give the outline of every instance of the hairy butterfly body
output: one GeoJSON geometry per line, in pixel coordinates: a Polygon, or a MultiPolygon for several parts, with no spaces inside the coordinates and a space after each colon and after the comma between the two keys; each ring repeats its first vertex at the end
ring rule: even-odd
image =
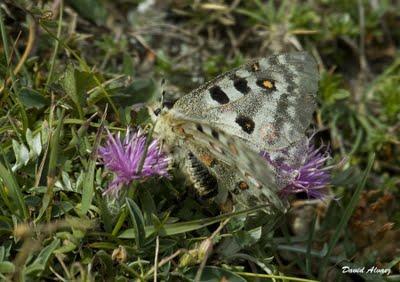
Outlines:
{"type": "Polygon", "coordinates": [[[293,167],[298,167],[303,163],[308,144],[305,133],[315,109],[315,97],[318,86],[318,72],[316,63],[311,56],[303,52],[297,52],[268,57],[255,60],[221,75],[181,98],[171,108],[154,111],[155,126],[154,131],[167,146],[174,151],[183,162],[189,176],[201,196],[212,197],[219,203],[224,204],[229,198],[239,208],[267,204],[284,211],[287,205],[278,195],[279,190],[290,180],[280,177],[273,165],[260,156],[260,152],[267,152],[270,158],[278,162],[282,158],[293,167]]]}

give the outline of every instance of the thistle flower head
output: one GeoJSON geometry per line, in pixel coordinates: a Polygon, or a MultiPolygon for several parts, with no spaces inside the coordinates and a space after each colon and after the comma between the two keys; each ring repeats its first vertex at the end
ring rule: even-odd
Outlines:
{"type": "Polygon", "coordinates": [[[105,145],[99,148],[98,153],[102,162],[107,169],[115,174],[115,177],[104,194],[110,193],[117,194],[123,185],[128,185],[134,180],[139,180],[154,176],[169,177],[168,168],[170,159],[165,153],[161,151],[159,144],[157,140],[152,140],[149,145],[146,152],[146,135],[139,130],[135,132],[131,133],[129,128],[128,128],[124,139],[122,140],[119,133],[114,137],[107,129],[108,137],[105,145]],[[140,166],[143,161],[143,165],[141,168],[140,166]]]}
{"type": "Polygon", "coordinates": [[[293,167],[289,165],[284,161],[279,161],[279,162],[272,160],[268,152],[263,151],[260,153],[268,162],[274,166],[278,178],[282,178],[289,179],[285,185],[280,190],[280,194],[283,196],[287,196],[290,194],[294,194],[302,192],[306,194],[309,198],[324,199],[328,194],[328,187],[331,177],[330,172],[333,166],[325,166],[326,161],[330,158],[328,151],[322,151],[326,148],[322,147],[317,149],[309,142],[304,161],[300,167],[293,167]]]}

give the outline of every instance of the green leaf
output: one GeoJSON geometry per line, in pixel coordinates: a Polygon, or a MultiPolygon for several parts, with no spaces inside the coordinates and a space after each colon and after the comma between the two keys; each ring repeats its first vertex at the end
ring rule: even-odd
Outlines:
{"type": "Polygon", "coordinates": [[[62,177],[62,181],[63,185],[65,188],[65,190],[72,191],[73,191],[73,190],[70,178],[67,172],[63,171],[61,173],[62,177]]]}
{"type": "Polygon", "coordinates": [[[24,87],[19,91],[19,96],[20,100],[24,106],[28,109],[34,108],[39,109],[40,109],[45,106],[48,106],[50,103],[49,99],[48,99],[35,90],[28,88],[24,87]]]}
{"type": "Polygon", "coordinates": [[[338,100],[345,99],[351,96],[350,92],[344,89],[339,89],[332,95],[332,99],[334,100],[338,100]]]}
{"type": "Polygon", "coordinates": [[[29,162],[29,152],[25,145],[23,144],[19,144],[17,141],[13,140],[12,139],[12,143],[14,154],[15,154],[16,162],[12,168],[13,173],[14,172],[19,168],[25,165],[29,162]]]}
{"type": "MultiPolygon", "coordinates": [[[[200,281],[205,282],[223,281],[236,282],[246,282],[246,280],[242,277],[229,270],[213,266],[207,266],[203,269],[200,281]]],[[[190,279],[194,279],[198,270],[198,267],[193,267],[188,270],[185,274],[186,278],[190,279]]]]}
{"type": "Polygon", "coordinates": [[[39,131],[35,136],[32,136],[32,131],[28,128],[26,132],[26,136],[27,142],[29,146],[30,150],[30,156],[35,159],[39,156],[42,150],[41,137],[41,135],[39,131]]]}
{"type": "Polygon", "coordinates": [[[67,201],[63,201],[56,203],[53,207],[52,212],[52,216],[53,218],[57,218],[67,213],[74,208],[74,206],[71,202],[67,201]]]}
{"type": "Polygon", "coordinates": [[[62,83],[64,89],[66,93],[71,99],[75,105],[79,113],[80,118],[83,119],[84,115],[82,107],[84,106],[86,98],[86,94],[87,90],[95,86],[96,84],[93,74],[89,72],[82,71],[75,69],[73,65],[68,65],[67,69],[64,76],[62,83]]]}
{"type": "Polygon", "coordinates": [[[235,235],[236,235],[236,239],[239,244],[243,247],[251,246],[252,245],[256,243],[261,237],[262,231],[262,227],[260,226],[258,227],[248,231],[242,230],[238,231],[235,235]]]}
{"type": "Polygon", "coordinates": [[[128,53],[124,53],[123,58],[123,73],[130,76],[133,76],[135,72],[135,65],[132,55],[128,53]]]}
{"type": "Polygon", "coordinates": [[[95,165],[95,160],[90,159],[87,170],[88,171],[84,172],[83,181],[83,187],[82,196],[81,209],[80,214],[86,214],[89,209],[93,199],[94,195],[94,185],[95,165]]]}
{"type": "Polygon", "coordinates": [[[105,231],[109,233],[113,232],[112,231],[112,220],[113,222],[112,216],[107,205],[106,199],[103,197],[99,195],[96,195],[96,199],[97,205],[100,211],[101,220],[104,226],[105,231]]]}
{"type": "Polygon", "coordinates": [[[89,160],[87,167],[87,169],[84,173],[83,180],[83,186],[81,208],[80,214],[86,214],[89,209],[93,199],[95,193],[94,190],[94,185],[95,171],[97,155],[97,149],[100,143],[102,130],[103,130],[103,125],[105,117],[105,113],[104,113],[101,120],[101,125],[99,129],[96,134],[95,140],[89,160]]]}
{"type": "Polygon", "coordinates": [[[77,245],[70,241],[66,240],[61,247],[57,248],[54,252],[56,254],[68,253],[71,252],[76,249],[77,245]]]}
{"type": "Polygon", "coordinates": [[[105,249],[112,250],[118,247],[117,246],[115,243],[107,242],[94,242],[87,245],[88,248],[105,249]]]}
{"type": "Polygon", "coordinates": [[[0,262],[0,273],[13,273],[15,271],[15,267],[13,263],[8,261],[2,261],[4,262],[0,262]]]}
{"type": "Polygon", "coordinates": [[[58,239],[54,239],[50,244],[43,248],[34,261],[29,265],[25,268],[25,274],[27,274],[41,272],[47,267],[47,264],[50,259],[54,253],[54,251],[58,248],[60,244],[60,240],[58,239]]]}
{"type": "MultiPolygon", "coordinates": [[[[5,246],[0,246],[0,261],[3,261],[5,258],[5,252],[6,254],[5,246]]],[[[2,216],[0,216],[0,220],[1,220],[5,217],[2,216]]]]}
{"type": "Polygon", "coordinates": [[[157,214],[157,209],[154,201],[149,190],[150,189],[141,189],[138,196],[140,201],[141,206],[143,211],[145,223],[148,225],[152,223],[153,214],[157,214]]]}
{"type": "Polygon", "coordinates": [[[144,226],[144,219],[139,207],[137,205],[132,199],[128,198],[126,198],[126,203],[132,222],[134,226],[135,239],[137,247],[139,248],[144,245],[143,244],[146,237],[146,234],[144,226]]]}
{"type": "Polygon", "coordinates": [[[67,0],[67,3],[72,6],[74,10],[76,10],[79,15],[88,20],[97,24],[98,25],[104,25],[107,19],[107,17],[108,13],[103,4],[102,1],[98,0],[67,0]]]}

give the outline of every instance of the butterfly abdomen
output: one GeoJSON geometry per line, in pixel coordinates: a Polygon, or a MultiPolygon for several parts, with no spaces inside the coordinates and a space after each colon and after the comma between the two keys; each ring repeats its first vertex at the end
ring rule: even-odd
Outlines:
{"type": "Polygon", "coordinates": [[[191,181],[192,181],[197,192],[201,198],[205,199],[213,197],[218,194],[218,185],[216,177],[212,175],[204,164],[202,164],[192,152],[189,152],[187,156],[186,165],[188,174],[191,181]]]}

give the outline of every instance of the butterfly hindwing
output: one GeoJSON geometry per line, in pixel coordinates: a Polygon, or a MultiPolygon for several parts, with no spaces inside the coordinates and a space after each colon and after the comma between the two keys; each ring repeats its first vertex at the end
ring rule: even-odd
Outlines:
{"type": "MultiPolygon", "coordinates": [[[[278,188],[275,181],[275,177],[273,169],[270,164],[239,139],[234,137],[219,129],[214,127],[206,122],[198,120],[180,117],[177,126],[177,131],[185,140],[186,146],[194,152],[199,151],[196,147],[207,153],[196,156],[205,165],[210,166],[213,160],[224,163],[235,174],[240,174],[240,178],[244,181],[243,185],[249,185],[249,193],[264,195],[265,201],[268,201],[281,210],[285,209],[283,202],[278,196],[278,188]]],[[[237,187],[232,187],[231,190],[235,189],[237,187]]]]}

